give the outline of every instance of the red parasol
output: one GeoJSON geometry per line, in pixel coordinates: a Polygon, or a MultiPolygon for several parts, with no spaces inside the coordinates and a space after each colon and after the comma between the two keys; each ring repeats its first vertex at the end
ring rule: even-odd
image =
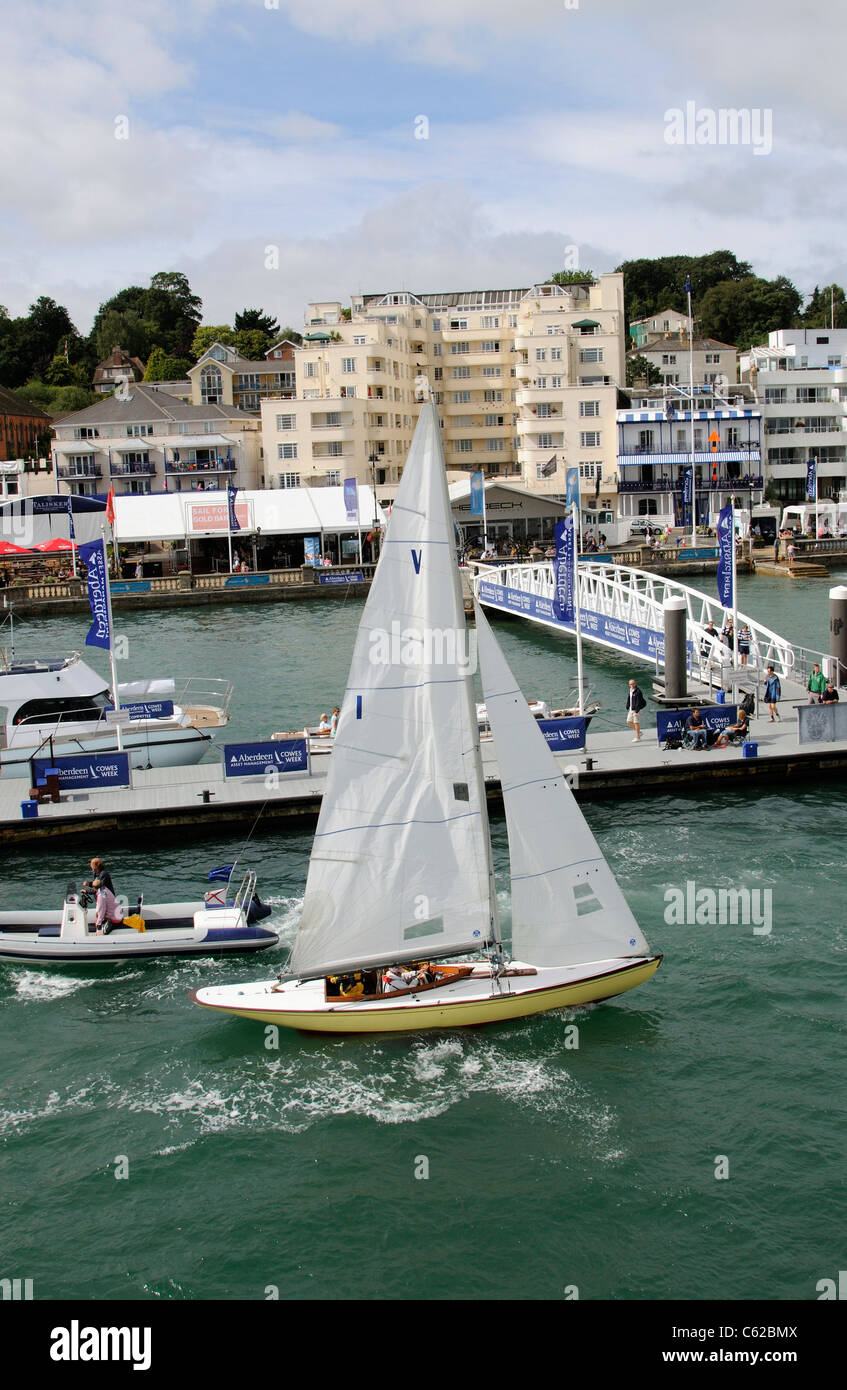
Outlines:
{"type": "Polygon", "coordinates": [[[27,555],[31,555],[32,551],[27,548],[18,546],[12,543],[5,541],[0,541],[0,556],[27,555]]]}
{"type": "Polygon", "coordinates": [[[33,547],[33,550],[45,554],[62,552],[67,553],[77,548],[75,543],[67,539],[56,537],[47,542],[45,542],[33,547]]]}

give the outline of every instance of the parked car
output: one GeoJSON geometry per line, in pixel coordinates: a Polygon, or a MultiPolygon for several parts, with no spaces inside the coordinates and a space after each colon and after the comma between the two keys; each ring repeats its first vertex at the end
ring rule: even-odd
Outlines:
{"type": "Polygon", "coordinates": [[[664,528],[661,526],[652,524],[646,519],[638,519],[631,524],[630,530],[630,534],[634,536],[638,535],[655,536],[662,535],[664,528]]]}

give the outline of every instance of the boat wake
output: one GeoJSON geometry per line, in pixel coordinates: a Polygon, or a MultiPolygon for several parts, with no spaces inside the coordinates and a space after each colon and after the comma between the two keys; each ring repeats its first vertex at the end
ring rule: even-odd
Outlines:
{"type": "Polygon", "coordinates": [[[25,970],[10,972],[14,993],[18,999],[29,1001],[52,1001],[72,994],[99,982],[96,978],[79,979],[40,971],[25,970]]]}

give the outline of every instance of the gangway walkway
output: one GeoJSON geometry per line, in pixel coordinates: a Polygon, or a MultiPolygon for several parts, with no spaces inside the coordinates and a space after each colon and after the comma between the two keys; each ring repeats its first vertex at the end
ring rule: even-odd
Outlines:
{"type": "MultiPolygon", "coordinates": [[[[688,676],[705,684],[726,683],[725,676],[760,675],[771,665],[780,678],[803,688],[814,660],[827,670],[831,658],[796,646],[741,611],[737,612],[738,632],[746,624],[750,634],[748,665],[739,668],[736,655],[720,636],[728,615],[718,600],[675,579],[620,565],[580,560],[578,572],[582,638],[652,665],[658,670],[664,663],[664,603],[670,598],[682,598],[686,604],[688,676]],[[717,636],[706,630],[710,620],[714,623],[717,636]]],[[[563,633],[575,633],[575,625],[558,619],[554,610],[554,570],[553,562],[495,565],[472,562],[472,585],[481,605],[523,617],[563,633]]]]}

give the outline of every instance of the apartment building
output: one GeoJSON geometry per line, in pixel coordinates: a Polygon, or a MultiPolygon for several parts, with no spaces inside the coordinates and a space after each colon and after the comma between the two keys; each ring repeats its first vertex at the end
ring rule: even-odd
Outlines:
{"type": "Polygon", "coordinates": [[[819,498],[837,498],[847,487],[847,330],[809,329],[774,330],[769,336],[768,344],[754,347],[741,356],[741,375],[754,388],[764,419],[765,480],[775,501],[785,504],[805,500],[807,461],[817,459],[819,498]]]}
{"type": "Polygon", "coordinates": [[[375,484],[382,503],[392,501],[416,423],[421,386],[430,387],[442,421],[448,475],[455,480],[480,469],[488,478],[511,479],[536,493],[562,496],[567,468],[578,467],[587,503],[609,494],[602,504],[614,506],[617,387],[624,381],[623,276],[612,273],[589,285],[539,284],[528,288],[423,294],[406,291],[354,296],[346,313],[337,301],[310,304],[303,346],[295,353],[296,393],[287,405],[267,398],[261,405],[267,469],[281,487],[333,485],[348,475],[375,484]]]}
{"type": "Polygon", "coordinates": [[[158,491],[199,491],[221,489],[229,479],[245,489],[265,485],[261,435],[258,416],[239,413],[235,408],[211,404],[187,404],[162,389],[135,384],[125,400],[111,395],[80,411],[64,416],[56,423],[53,456],[58,482],[74,495],[102,495],[113,486],[116,494],[146,494],[158,491]]]}
{"type": "Polygon", "coordinates": [[[295,387],[294,356],[296,345],[284,340],[273,345],[262,360],[252,360],[244,357],[233,347],[216,341],[187,373],[192,387],[192,402],[196,405],[217,405],[258,413],[263,398],[293,398],[295,387]]]}

